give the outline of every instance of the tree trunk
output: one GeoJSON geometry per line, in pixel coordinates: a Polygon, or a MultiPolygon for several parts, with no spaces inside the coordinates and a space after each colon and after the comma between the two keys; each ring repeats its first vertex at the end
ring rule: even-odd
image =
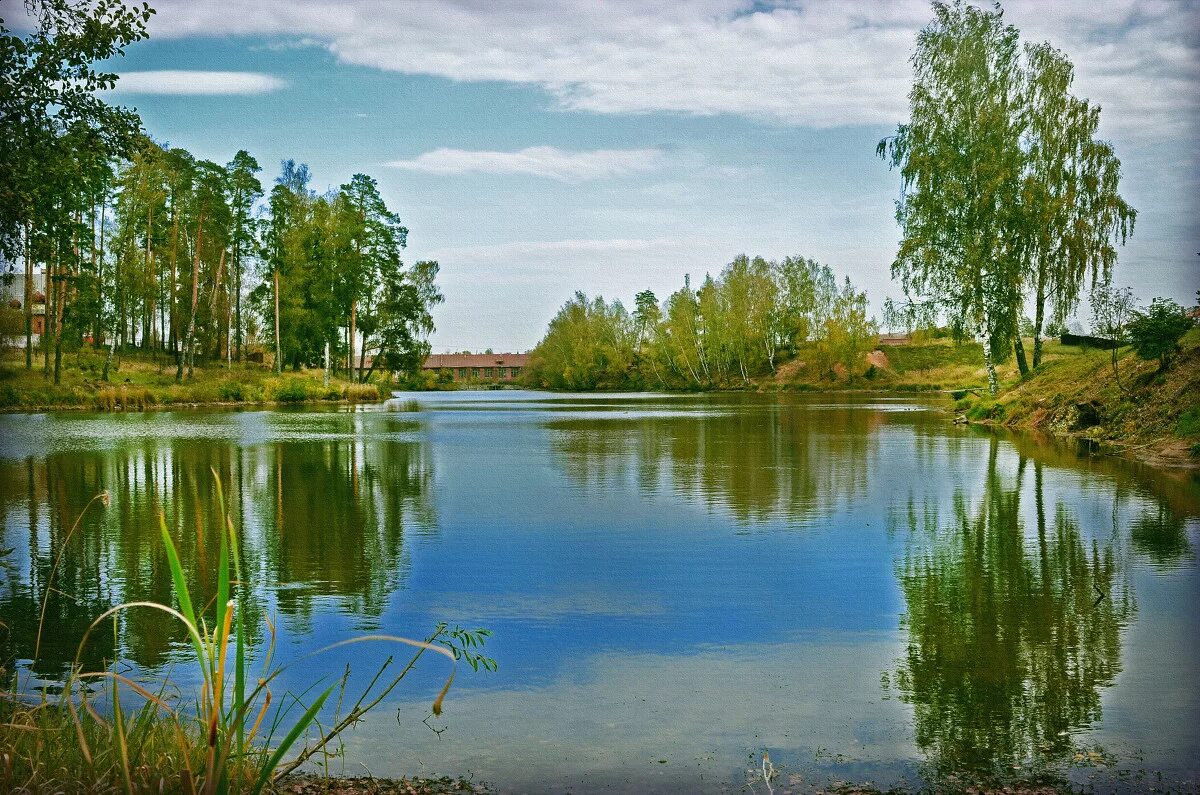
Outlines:
{"type": "Polygon", "coordinates": [[[274,331],[276,352],[275,359],[275,370],[277,374],[282,372],[282,362],[280,332],[280,278],[277,266],[273,271],[274,291],[274,331]]]}
{"type": "Polygon", "coordinates": [[[148,203],[145,244],[145,267],[147,283],[151,288],[146,291],[148,304],[146,315],[146,323],[143,329],[143,348],[148,349],[153,348],[155,340],[153,331],[155,310],[153,288],[155,283],[153,270],[151,241],[152,233],[152,205],[148,203]]]}
{"type": "Polygon", "coordinates": [[[25,365],[27,370],[32,370],[32,332],[33,274],[34,265],[31,248],[31,241],[30,226],[28,222],[24,227],[25,283],[24,303],[25,315],[25,335],[26,339],[25,356],[25,365]]]}
{"type": "Polygon", "coordinates": [[[998,394],[998,381],[991,349],[989,313],[985,308],[983,316],[982,330],[980,335],[983,348],[984,361],[987,374],[989,394],[993,397],[998,394]]]}
{"type": "MultiPolygon", "coordinates": [[[[359,376],[358,381],[365,384],[365,378],[371,374],[367,373],[364,373],[366,363],[367,339],[364,335],[363,343],[359,355],[359,365],[358,372],[359,376]]],[[[375,365],[372,362],[372,371],[375,365]]]]}
{"type": "MultiPolygon", "coordinates": [[[[218,268],[213,283],[213,288],[210,300],[210,313],[216,326],[215,343],[212,358],[219,362],[221,355],[221,345],[224,334],[220,324],[220,317],[217,299],[220,294],[220,286],[224,278],[224,267],[226,256],[226,251],[223,247],[219,260],[218,268]]],[[[225,301],[226,307],[226,310],[229,302],[225,301]]]]}
{"type": "Polygon", "coordinates": [[[62,351],[61,342],[64,312],[67,295],[67,287],[61,261],[56,267],[58,284],[56,290],[54,325],[54,383],[57,385],[61,383],[61,367],[62,351]]]}
{"type": "Polygon", "coordinates": [[[46,267],[44,295],[45,295],[43,332],[40,339],[43,355],[43,377],[48,380],[50,376],[50,336],[55,308],[56,298],[55,281],[56,273],[57,245],[52,242],[49,260],[46,267]]]}
{"type": "Polygon", "coordinates": [[[1044,268],[1039,265],[1038,271],[1033,343],[1033,354],[1032,365],[1035,369],[1041,364],[1042,344],[1042,333],[1044,317],[1045,291],[1045,285],[1044,268]]]}
{"type": "Polygon", "coordinates": [[[198,303],[198,272],[200,264],[200,254],[202,246],[202,227],[204,219],[203,212],[198,219],[197,232],[192,273],[192,292],[189,322],[186,334],[184,338],[183,355],[177,357],[176,383],[182,383],[185,360],[189,361],[189,371],[190,367],[191,350],[193,343],[192,339],[194,332],[196,311],[198,303]]]}
{"type": "Polygon", "coordinates": [[[170,293],[169,297],[170,307],[169,315],[170,329],[169,334],[170,342],[169,346],[175,356],[178,365],[180,353],[179,349],[178,322],[176,309],[177,299],[177,264],[179,229],[179,213],[177,207],[173,207],[171,266],[170,293]]]}
{"type": "Polygon", "coordinates": [[[347,364],[351,381],[355,380],[354,362],[357,306],[357,298],[351,299],[351,307],[350,311],[348,341],[349,350],[347,364]]]}
{"type": "Polygon", "coordinates": [[[242,284],[242,266],[240,252],[240,223],[239,225],[239,241],[235,243],[235,266],[236,270],[235,289],[235,303],[234,334],[236,346],[236,357],[240,364],[242,360],[242,345],[243,341],[242,332],[241,302],[242,284]]]}
{"type": "Polygon", "coordinates": [[[1029,367],[1026,357],[1022,339],[1019,332],[1014,339],[1013,345],[1016,360],[1021,377],[1024,378],[1029,375],[1029,367]]]}

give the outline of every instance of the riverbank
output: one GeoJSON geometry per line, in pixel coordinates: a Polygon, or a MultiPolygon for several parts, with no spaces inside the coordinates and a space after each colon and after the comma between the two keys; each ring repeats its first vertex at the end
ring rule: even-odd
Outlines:
{"type": "Polygon", "coordinates": [[[100,353],[83,350],[65,356],[60,385],[46,378],[37,360],[33,369],[26,371],[21,353],[7,355],[0,363],[0,411],[19,412],[58,410],[117,411],[172,407],[219,406],[232,407],[311,403],[353,403],[378,402],[388,396],[374,384],[359,384],[332,378],[326,387],[319,371],[285,372],[278,374],[256,363],[211,364],[195,367],[193,377],[175,384],[175,364],[169,356],[122,356],[119,369],[110,370],[108,382],[102,380],[104,361],[100,353]]]}
{"type": "Polygon", "coordinates": [[[1027,380],[1006,381],[995,400],[982,391],[966,394],[955,403],[955,409],[965,421],[993,426],[1036,431],[1081,442],[1098,452],[1132,457],[1158,467],[1200,469],[1200,329],[1193,329],[1181,341],[1181,350],[1166,369],[1160,372],[1158,362],[1139,359],[1130,347],[1119,350],[1115,368],[1110,351],[1079,349],[1074,356],[1062,356],[1046,361],[1027,380]]]}

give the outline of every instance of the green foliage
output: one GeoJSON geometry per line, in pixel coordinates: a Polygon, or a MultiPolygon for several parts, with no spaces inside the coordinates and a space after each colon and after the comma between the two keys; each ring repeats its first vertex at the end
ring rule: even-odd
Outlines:
{"type": "Polygon", "coordinates": [[[632,363],[635,332],[633,320],[619,302],[607,303],[600,297],[591,299],[578,291],[573,298],[567,301],[552,320],[545,336],[531,352],[526,374],[533,384],[550,388],[580,390],[618,388],[627,384],[632,363]]]}
{"type": "Polygon", "coordinates": [[[1158,359],[1161,371],[1166,368],[1172,355],[1179,350],[1179,341],[1194,325],[1186,310],[1174,301],[1166,298],[1154,298],[1148,311],[1134,313],[1134,318],[1128,324],[1129,338],[1136,353],[1143,359],[1158,359]]]}
{"type": "Polygon", "coordinates": [[[861,364],[863,356],[875,347],[878,336],[878,330],[874,322],[867,316],[867,297],[865,292],[856,292],[847,277],[842,288],[833,299],[832,304],[823,323],[824,328],[817,345],[819,363],[822,370],[831,370],[839,364],[853,374],[861,364]]]}
{"type": "Polygon", "coordinates": [[[990,420],[991,421],[998,421],[1003,420],[1005,413],[1005,409],[1003,405],[989,401],[981,401],[968,409],[967,414],[968,419],[976,421],[990,420]]]}
{"type": "Polygon", "coordinates": [[[618,302],[610,304],[578,294],[562,308],[531,355],[528,379],[534,385],[560,389],[633,388],[706,389],[719,386],[750,385],[754,378],[776,371],[780,358],[796,355],[802,346],[814,346],[823,371],[831,371],[835,364],[860,373],[863,355],[876,344],[877,326],[867,315],[867,297],[845,280],[840,288],[831,268],[804,257],[787,257],[781,263],[740,254],[716,278],[707,275],[699,289],[693,289],[690,278],[660,306],[652,291],[641,291],[635,298],[636,310],[631,317],[618,302]]]}
{"type": "Polygon", "coordinates": [[[1023,307],[1030,292],[1036,307],[1034,365],[1040,361],[1040,330],[1048,301],[1054,319],[1062,319],[1076,304],[1085,277],[1107,278],[1116,257],[1115,242],[1123,242],[1133,229],[1136,212],[1117,194],[1120,164],[1108,143],[1095,139],[1100,109],[1069,95],[1071,64],[1049,45],[1021,46],[1017,29],[1004,23],[1000,6],[981,9],[958,0],[952,4],[934,3],[935,20],[921,31],[912,60],[916,77],[910,95],[911,119],[878,145],[877,153],[900,170],[903,194],[895,213],[904,235],[891,270],[907,295],[932,302],[948,318],[957,338],[971,335],[982,341],[991,394],[999,390],[994,364],[1015,350],[1022,373],[1027,370],[1020,334],[1023,307]]]}
{"type": "Polygon", "coordinates": [[[1200,435],[1200,407],[1194,407],[1184,411],[1179,417],[1175,426],[1175,432],[1177,436],[1183,437],[1200,435]]]}
{"type": "Polygon", "coordinates": [[[0,149],[0,251],[12,259],[23,249],[21,234],[28,225],[65,227],[80,204],[78,186],[87,171],[94,172],[98,153],[117,154],[125,151],[141,123],[135,112],[108,105],[97,94],[116,85],[118,75],[97,69],[94,65],[123,54],[125,46],[145,38],[152,10],[147,6],[104,2],[96,4],[72,0],[32,0],[25,5],[33,18],[33,30],[21,36],[2,23],[11,20],[15,9],[6,9],[0,22],[0,139],[5,143],[0,149]]]}
{"type": "Polygon", "coordinates": [[[268,385],[267,395],[270,400],[285,403],[304,402],[310,399],[308,389],[304,383],[295,379],[285,379],[268,385]]]}
{"type": "Polygon", "coordinates": [[[220,400],[224,402],[244,402],[249,403],[262,402],[264,398],[263,390],[259,385],[241,381],[231,380],[220,383],[217,390],[220,400]]]}

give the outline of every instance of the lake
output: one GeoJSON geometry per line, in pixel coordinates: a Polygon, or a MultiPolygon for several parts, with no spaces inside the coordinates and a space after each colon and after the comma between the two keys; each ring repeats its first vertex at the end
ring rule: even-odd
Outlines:
{"type": "MultiPolygon", "coordinates": [[[[907,787],[1048,772],[1103,791],[1169,786],[1194,790],[1200,777],[1199,481],[1042,440],[953,425],[942,397],[835,394],[560,394],[502,391],[401,394],[384,405],[330,410],[218,411],[0,416],[0,647],[28,682],[53,681],[75,655],[77,641],[94,616],[123,601],[172,598],[156,516],[163,511],[199,592],[215,593],[215,469],[239,530],[254,611],[274,622],[278,659],[296,659],[328,643],[373,632],[424,638],[440,622],[493,631],[484,651],[499,663],[495,673],[461,666],[440,718],[428,712],[450,664],[432,655],[350,734],[330,770],[348,775],[461,775],[517,792],[767,792],[756,772],[764,749],[782,774],[771,783],[776,792],[847,781],[907,787]],[[30,662],[42,596],[61,548],[39,658],[30,662]],[[91,505],[68,544],[63,541],[90,499],[106,489],[112,502],[91,505]]],[[[158,613],[133,611],[83,650],[89,666],[120,656],[135,676],[171,675],[187,686],[186,636],[158,613]]],[[[303,660],[273,689],[297,692],[352,670],[350,690],[363,687],[393,648],[365,642],[303,660]]]]}

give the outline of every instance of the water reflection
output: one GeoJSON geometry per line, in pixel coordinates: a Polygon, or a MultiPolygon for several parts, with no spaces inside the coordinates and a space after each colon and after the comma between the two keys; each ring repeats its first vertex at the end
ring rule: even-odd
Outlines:
{"type": "Polygon", "coordinates": [[[936,781],[955,775],[989,782],[1059,768],[1074,755],[1075,732],[1101,719],[1101,694],[1121,669],[1122,630],[1137,611],[1118,534],[1083,532],[1067,499],[1047,499],[1042,463],[1020,457],[1014,475],[1006,478],[997,461],[1000,443],[992,438],[982,493],[975,498],[958,489],[953,500],[953,517],[942,523],[934,516],[908,512],[909,548],[897,573],[907,608],[901,622],[908,635],[907,650],[897,674],[898,689],[914,710],[914,735],[936,781]]]}
{"type": "Polygon", "coordinates": [[[1177,567],[1191,560],[1193,556],[1192,548],[1187,536],[1185,519],[1177,515],[1164,504],[1145,509],[1133,524],[1130,533],[1134,549],[1152,563],[1156,568],[1169,569],[1177,567]]]}
{"type": "MultiPolygon", "coordinates": [[[[284,424],[269,444],[247,439],[237,423],[217,421],[223,432],[192,433],[187,414],[161,426],[156,437],[136,436],[111,443],[80,444],[78,451],[52,449],[42,457],[0,458],[0,514],[4,526],[0,597],[0,660],[32,658],[41,606],[56,554],[62,555],[47,599],[45,626],[34,673],[52,675],[74,658],[77,641],[93,617],[122,602],[144,600],[172,603],[171,579],[159,533],[158,513],[164,513],[195,594],[210,598],[216,589],[219,511],[213,472],[220,478],[230,513],[242,535],[243,568],[256,586],[249,590],[251,613],[278,612],[296,629],[308,629],[318,601],[351,616],[356,627],[375,627],[390,594],[402,586],[408,569],[404,540],[406,530],[433,527],[436,520],[431,496],[432,458],[410,422],[383,415],[311,414],[260,416],[261,425],[284,424]],[[88,503],[102,490],[111,494],[111,506],[93,505],[80,517],[88,503]]],[[[118,640],[122,656],[142,666],[155,667],[168,661],[171,651],[186,640],[182,628],[151,611],[125,612],[118,640]]],[[[99,666],[117,650],[111,630],[96,632],[83,660],[88,666],[99,666]]],[[[105,434],[107,419],[97,419],[96,435],[105,434]]]]}
{"type": "MultiPolygon", "coordinates": [[[[406,411],[193,413],[0,417],[0,593],[0,654],[28,658],[53,555],[66,550],[47,608],[49,626],[39,670],[57,673],[89,618],[126,599],[171,598],[155,517],[163,509],[202,599],[214,589],[214,468],[238,527],[255,610],[279,619],[278,660],[290,660],[367,628],[411,636],[444,621],[496,631],[486,650],[500,661],[499,672],[457,677],[441,735],[422,723],[441,683],[439,666],[418,667],[396,698],[347,740],[346,770],[364,761],[376,775],[464,774],[516,791],[732,791],[744,784],[747,755],[768,748],[775,763],[815,786],[827,779],[919,787],[925,759],[932,783],[959,790],[952,773],[976,780],[1069,764],[1075,747],[1100,745],[1119,759],[1192,782],[1200,752],[1196,604],[1197,483],[1040,442],[955,426],[928,401],[849,395],[578,396],[480,392],[422,394],[406,411]],[[89,512],[68,544],[71,522],[101,488],[113,493],[112,506],[89,512]]],[[[120,654],[145,667],[169,664],[184,638],[153,614],[129,614],[114,645],[111,632],[95,633],[90,664],[120,654]]],[[[294,667],[278,685],[299,692],[351,664],[356,677],[373,674],[381,651],[363,643],[294,667]]],[[[1065,775],[1102,789],[1119,774],[1069,768],[1065,775]]]]}
{"type": "Polygon", "coordinates": [[[847,404],[824,406],[789,401],[786,397],[765,401],[758,395],[702,397],[689,404],[678,400],[659,407],[641,406],[639,411],[591,412],[583,415],[548,420],[554,456],[565,473],[579,485],[601,491],[634,486],[644,496],[667,490],[678,496],[728,510],[743,526],[782,517],[798,524],[865,495],[878,448],[878,431],[890,422],[903,421],[905,414],[880,411],[875,406],[847,404]]]}

